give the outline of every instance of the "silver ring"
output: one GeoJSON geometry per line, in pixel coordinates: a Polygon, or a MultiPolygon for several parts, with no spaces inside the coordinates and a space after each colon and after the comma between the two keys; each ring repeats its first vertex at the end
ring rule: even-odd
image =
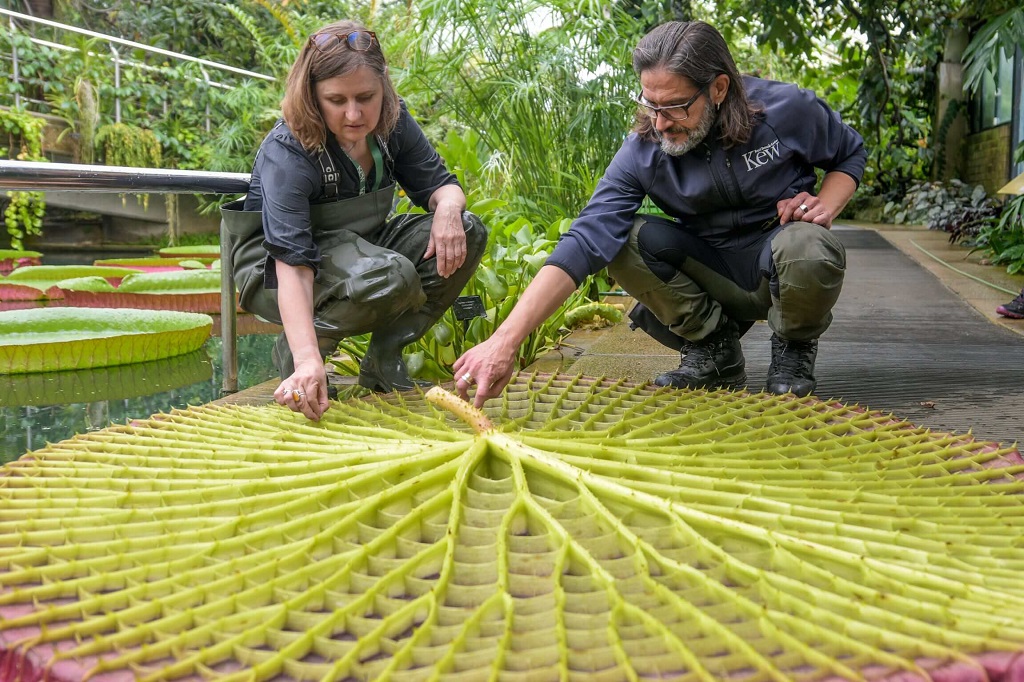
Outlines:
{"type": "Polygon", "coordinates": [[[460,377],[460,380],[466,383],[467,385],[471,385],[473,382],[473,378],[470,372],[468,370],[465,374],[460,377]]]}
{"type": "Polygon", "coordinates": [[[799,207],[800,210],[805,213],[809,210],[809,207],[805,204],[801,204],[799,207]]]}

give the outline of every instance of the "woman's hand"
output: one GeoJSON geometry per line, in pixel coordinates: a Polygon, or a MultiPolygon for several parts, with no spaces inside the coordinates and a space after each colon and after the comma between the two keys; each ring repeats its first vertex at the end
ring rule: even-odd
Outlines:
{"type": "Polygon", "coordinates": [[[452,275],[464,264],[467,254],[467,241],[462,219],[462,209],[458,202],[440,201],[435,208],[427,249],[423,259],[428,259],[436,255],[437,270],[439,275],[446,278],[452,275]]]}
{"type": "Polygon", "coordinates": [[[456,380],[455,388],[464,400],[469,400],[469,388],[477,386],[473,402],[476,407],[480,409],[486,400],[498,396],[509,382],[515,369],[516,352],[517,348],[503,342],[499,336],[494,335],[487,340],[470,349],[454,362],[453,369],[456,380]]]}
{"type": "Polygon", "coordinates": [[[287,407],[293,411],[301,413],[313,421],[318,421],[330,406],[327,393],[327,378],[323,362],[306,361],[296,364],[294,373],[284,380],[274,392],[274,398],[277,403],[287,407]]]}
{"type": "Polygon", "coordinates": [[[312,294],[314,275],[312,270],[305,266],[292,266],[277,260],[275,265],[278,278],[278,304],[294,368],[292,374],[284,380],[273,395],[276,402],[315,421],[319,420],[328,407],[326,370],[319,349],[313,322],[313,299],[312,294]]]}

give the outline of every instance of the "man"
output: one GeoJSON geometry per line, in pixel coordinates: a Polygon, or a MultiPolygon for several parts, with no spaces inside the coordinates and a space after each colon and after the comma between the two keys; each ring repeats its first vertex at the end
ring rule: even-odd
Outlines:
{"type": "Polygon", "coordinates": [[[772,359],[765,388],[770,392],[806,395],[814,391],[817,339],[829,327],[845,271],[845,251],[828,228],[855,192],[867,161],[862,138],[812,93],[792,85],[741,76],[720,33],[704,22],[670,22],[654,29],[640,41],[632,57],[641,84],[636,125],[612,161],[588,205],[562,239],[514,309],[490,339],[467,352],[454,363],[458,389],[465,397],[470,386],[478,384],[475,405],[498,394],[512,376],[517,346],[563,303],[584,278],[606,267],[618,283],[652,314],[635,309],[633,317],[658,340],[685,351],[679,367],[655,378],[657,385],[683,387],[733,387],[747,381],[739,335],[753,320],[766,319],[772,330],[772,359]],[[638,215],[645,197],[666,216],[638,215]],[[816,167],[825,173],[816,195],[816,167]]]}

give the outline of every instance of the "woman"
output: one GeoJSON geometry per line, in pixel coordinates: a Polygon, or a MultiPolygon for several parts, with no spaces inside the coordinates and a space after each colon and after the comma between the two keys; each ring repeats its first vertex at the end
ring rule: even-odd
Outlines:
{"type": "Polygon", "coordinates": [[[372,337],[360,367],[359,384],[376,391],[407,390],[414,387],[400,353],[427,332],[452,304],[478,265],[486,244],[486,230],[476,217],[466,212],[466,198],[455,177],[449,172],[395,92],[377,36],[353,21],[331,23],[310,36],[289,73],[282,107],[283,117],[263,141],[255,162],[248,196],[221,209],[226,228],[231,235],[235,279],[242,308],[285,327],[273,354],[282,379],[274,400],[317,421],[328,406],[324,357],[335,350],[341,338],[371,332],[372,337]],[[389,216],[396,184],[429,214],[389,216]]]}

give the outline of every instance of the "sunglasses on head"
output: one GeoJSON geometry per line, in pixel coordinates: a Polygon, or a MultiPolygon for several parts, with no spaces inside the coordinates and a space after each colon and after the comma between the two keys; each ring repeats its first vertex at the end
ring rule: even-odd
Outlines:
{"type": "Polygon", "coordinates": [[[332,49],[337,44],[342,44],[355,51],[362,52],[369,50],[375,44],[380,45],[376,35],[373,31],[355,30],[344,33],[338,33],[326,31],[322,31],[314,34],[310,37],[310,41],[315,48],[322,53],[332,49]]]}

